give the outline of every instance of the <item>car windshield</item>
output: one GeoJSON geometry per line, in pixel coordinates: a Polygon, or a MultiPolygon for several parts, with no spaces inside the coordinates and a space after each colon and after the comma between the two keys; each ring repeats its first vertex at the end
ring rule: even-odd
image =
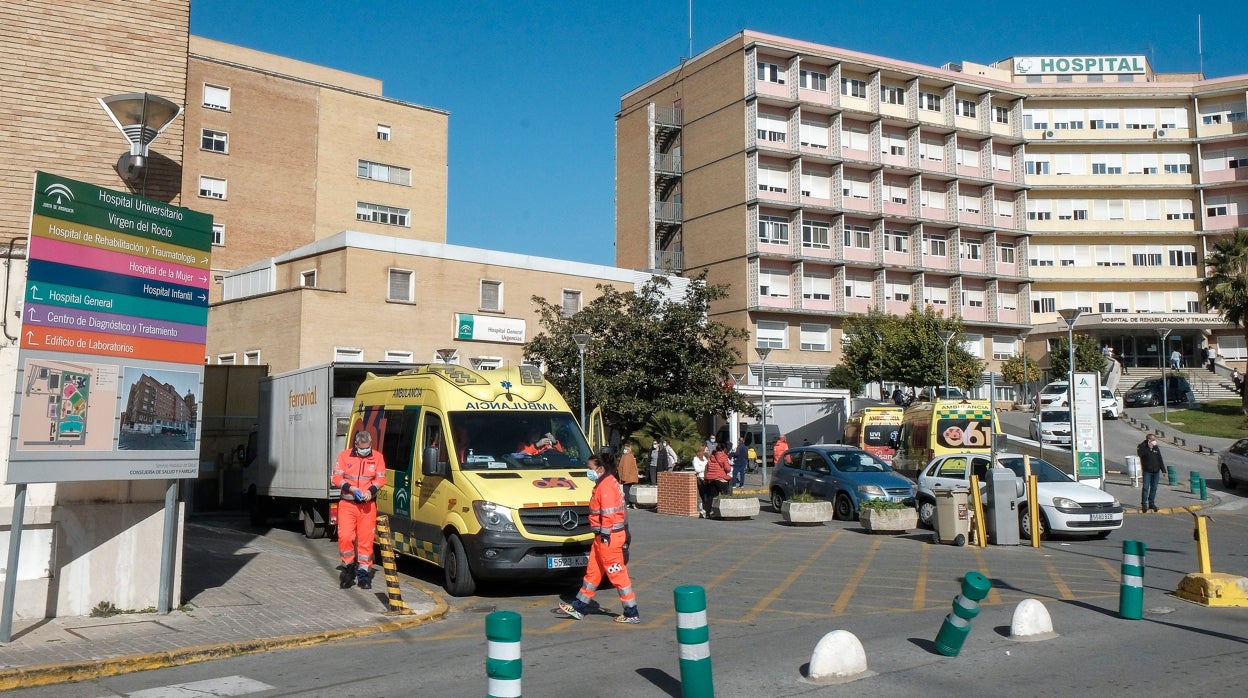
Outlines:
{"type": "Polygon", "coordinates": [[[1060,422],[1070,422],[1070,414],[1068,410],[1045,410],[1041,412],[1041,421],[1045,423],[1060,422]]]}
{"type": "Polygon", "coordinates": [[[830,451],[826,455],[841,472],[885,472],[891,470],[883,461],[868,453],[863,451],[840,452],[830,451]]]}
{"type": "Polygon", "coordinates": [[[560,468],[583,468],[591,451],[571,414],[563,412],[456,412],[450,415],[452,443],[463,470],[526,470],[560,468]],[[550,443],[548,436],[554,437],[554,443],[550,443]]]}
{"type": "MultiPolygon", "coordinates": [[[[1030,458],[1030,465],[1032,474],[1036,475],[1038,482],[1073,482],[1072,478],[1047,462],[1038,458],[1030,458]]],[[[998,461],[1004,466],[1020,477],[1024,477],[1024,458],[1017,456],[1011,457],[999,457],[998,461]]]]}

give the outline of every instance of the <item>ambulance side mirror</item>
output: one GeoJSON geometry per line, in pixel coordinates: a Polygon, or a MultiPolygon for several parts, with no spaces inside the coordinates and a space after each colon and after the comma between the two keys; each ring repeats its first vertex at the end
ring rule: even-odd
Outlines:
{"type": "Polygon", "coordinates": [[[448,463],[439,461],[440,450],[436,447],[428,447],[423,450],[422,457],[422,474],[426,476],[431,476],[446,477],[448,472],[449,467],[448,463]]]}

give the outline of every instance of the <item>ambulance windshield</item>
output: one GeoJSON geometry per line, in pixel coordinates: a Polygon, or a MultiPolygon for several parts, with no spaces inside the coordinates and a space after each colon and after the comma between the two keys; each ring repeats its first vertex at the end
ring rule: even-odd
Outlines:
{"type": "Polygon", "coordinates": [[[558,468],[584,468],[590,450],[574,418],[567,412],[472,412],[454,412],[450,416],[452,445],[463,470],[532,470],[558,468]]]}

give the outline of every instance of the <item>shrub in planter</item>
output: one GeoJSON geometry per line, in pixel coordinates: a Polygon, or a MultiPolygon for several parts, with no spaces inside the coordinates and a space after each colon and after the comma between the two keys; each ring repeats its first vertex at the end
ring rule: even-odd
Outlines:
{"type": "Polygon", "coordinates": [[[883,500],[865,500],[860,503],[859,512],[860,521],[866,530],[873,533],[901,533],[917,527],[918,521],[917,511],[912,507],[900,503],[883,500]]]}
{"type": "Polygon", "coordinates": [[[802,492],[796,494],[784,502],[781,507],[781,514],[785,522],[794,525],[820,525],[834,518],[834,511],[831,503],[825,500],[817,498],[808,492],[802,492]]]}

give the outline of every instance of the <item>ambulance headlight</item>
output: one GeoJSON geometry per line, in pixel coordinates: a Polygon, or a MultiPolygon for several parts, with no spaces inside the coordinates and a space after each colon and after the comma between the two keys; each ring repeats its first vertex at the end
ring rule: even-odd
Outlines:
{"type": "Polygon", "coordinates": [[[484,529],[495,532],[518,532],[512,517],[512,510],[507,507],[487,501],[478,500],[473,502],[473,508],[478,521],[484,529]]]}

